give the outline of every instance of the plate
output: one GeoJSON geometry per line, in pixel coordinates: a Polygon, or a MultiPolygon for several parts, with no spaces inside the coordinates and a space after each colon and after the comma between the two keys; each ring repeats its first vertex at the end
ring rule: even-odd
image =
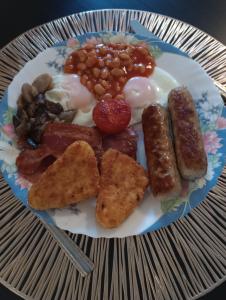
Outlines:
{"type": "MultiPolygon", "coordinates": [[[[215,184],[224,166],[224,154],[226,150],[226,121],[222,98],[210,78],[203,69],[183,52],[172,46],[156,39],[148,39],[142,36],[129,34],[105,32],[101,33],[91,33],[80,35],[70,39],[66,42],[58,43],[43,51],[36,57],[27,63],[15,77],[9,87],[0,106],[2,128],[0,138],[0,159],[3,159],[0,167],[4,177],[11,187],[17,198],[21,200],[24,205],[28,206],[27,195],[30,184],[16,172],[15,155],[19,151],[13,146],[15,136],[12,123],[12,116],[16,109],[16,103],[21,91],[21,86],[26,82],[31,83],[38,76],[46,72],[53,76],[63,72],[63,67],[66,57],[73,51],[80,48],[85,42],[90,41],[100,43],[126,43],[135,44],[142,41],[148,44],[156,62],[156,67],[160,68],[174,77],[180,86],[187,86],[192,95],[198,112],[208,160],[208,169],[205,177],[192,181],[183,182],[183,189],[181,195],[175,199],[160,202],[155,200],[149,188],[141,203],[123,224],[114,229],[104,229],[96,222],[95,211],[95,199],[91,199],[63,209],[54,209],[43,212],[33,211],[36,215],[48,222],[53,222],[60,228],[76,233],[80,233],[95,237],[122,237],[140,234],[164,227],[184,216],[203,200],[209,191],[215,184]]],[[[136,124],[135,128],[139,136],[138,140],[137,161],[147,169],[141,124],[136,124]]],[[[163,95],[162,99],[163,104],[167,105],[167,96],[163,95]]],[[[162,84],[170,90],[168,81],[162,84]]],[[[160,86],[164,78],[160,78],[160,86]]]]}
{"type": "MultiPolygon", "coordinates": [[[[94,262],[96,267],[91,275],[84,278],[80,276],[64,253],[40,221],[15,198],[2,178],[0,182],[1,196],[0,207],[1,247],[0,272],[0,282],[26,299],[88,299],[92,296],[98,299],[137,299],[142,298],[147,299],[151,297],[155,299],[193,299],[206,293],[226,279],[225,214],[226,207],[225,198],[226,182],[224,169],[222,174],[204,201],[195,208],[186,216],[166,227],[150,233],[136,236],[117,239],[93,239],[85,235],[73,234],[69,235],[94,262]]],[[[106,30],[129,31],[129,23],[131,19],[136,19],[164,40],[173,44],[198,61],[212,78],[217,86],[224,92],[226,59],[226,47],[200,30],[178,20],[148,12],[128,10],[103,10],[77,14],[54,21],[34,29],[22,35],[4,48],[0,53],[0,89],[1,95],[19,70],[40,52],[56,43],[75,35],[83,34],[88,31],[101,31],[106,30]]]]}

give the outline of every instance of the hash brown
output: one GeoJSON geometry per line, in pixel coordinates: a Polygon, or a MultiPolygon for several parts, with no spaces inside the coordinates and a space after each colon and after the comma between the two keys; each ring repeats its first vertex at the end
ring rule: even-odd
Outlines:
{"type": "Polygon", "coordinates": [[[119,226],[133,211],[139,204],[143,198],[145,190],[148,184],[148,179],[143,167],[138,164],[134,159],[116,150],[110,149],[104,153],[102,158],[101,167],[100,190],[97,198],[96,209],[96,219],[104,228],[113,228],[119,226]]]}
{"type": "Polygon", "coordinates": [[[32,208],[39,210],[45,210],[51,208],[60,208],[88,199],[97,195],[99,187],[99,172],[97,166],[97,162],[94,151],[89,144],[83,141],[76,141],[68,147],[65,151],[41,176],[38,182],[33,184],[29,192],[29,203],[32,208]]]}

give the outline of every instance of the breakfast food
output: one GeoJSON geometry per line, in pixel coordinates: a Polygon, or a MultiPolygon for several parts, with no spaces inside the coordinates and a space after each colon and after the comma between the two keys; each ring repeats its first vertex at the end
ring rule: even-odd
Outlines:
{"type": "Polygon", "coordinates": [[[136,160],[137,145],[137,141],[138,137],[136,132],[131,126],[123,131],[117,134],[109,135],[103,135],[102,138],[102,144],[103,150],[104,152],[108,150],[110,148],[120,151],[120,152],[128,155],[136,160]]]}
{"type": "Polygon", "coordinates": [[[128,125],[130,121],[131,117],[131,109],[129,105],[125,100],[119,99],[118,100],[114,99],[109,99],[107,100],[103,100],[97,103],[93,111],[93,119],[97,127],[103,132],[108,134],[112,134],[122,132],[128,125]]]}
{"type": "Polygon", "coordinates": [[[172,125],[175,143],[175,148],[177,157],[178,167],[182,177],[185,179],[192,180],[201,177],[205,175],[207,170],[207,157],[204,149],[204,145],[201,133],[198,116],[195,107],[193,100],[191,95],[187,89],[183,87],[174,89],[169,94],[168,102],[170,114],[172,121],[172,125]]]}
{"type": "Polygon", "coordinates": [[[21,151],[16,160],[16,163],[17,169],[20,175],[32,183],[38,181],[41,175],[57,158],[57,157],[51,150],[48,146],[44,145],[42,145],[36,149],[25,149],[21,151]]]}
{"type": "Polygon", "coordinates": [[[114,98],[122,92],[123,87],[128,79],[137,76],[148,76],[153,72],[155,64],[154,59],[150,53],[146,44],[142,43],[136,45],[132,45],[119,43],[107,43],[105,44],[101,43],[99,44],[88,44],[80,49],[73,52],[67,59],[64,68],[65,73],[75,73],[81,77],[81,83],[85,85],[92,94],[98,99],[110,98],[114,98]]]}
{"type": "Polygon", "coordinates": [[[59,208],[82,201],[97,195],[99,187],[99,172],[97,166],[97,161],[93,150],[89,144],[83,141],[76,141],[66,149],[62,156],[55,161],[42,175],[37,183],[33,184],[29,192],[29,203],[32,208],[39,210],[45,210],[51,208],[59,208]]]}
{"type": "Polygon", "coordinates": [[[135,209],[143,198],[145,190],[148,184],[148,180],[143,167],[138,164],[130,157],[117,151],[118,150],[109,149],[103,156],[101,164],[101,168],[100,189],[97,197],[96,210],[96,217],[98,222],[105,228],[111,228],[119,226],[135,209]]]}
{"type": "Polygon", "coordinates": [[[181,182],[179,174],[177,169],[175,156],[169,132],[168,115],[167,110],[159,105],[151,105],[144,110],[142,117],[142,123],[144,135],[144,140],[150,184],[154,197],[160,200],[166,200],[171,199],[179,195],[181,191],[181,182]]]}
{"type": "Polygon", "coordinates": [[[102,137],[97,129],[73,124],[68,124],[55,122],[53,123],[48,123],[46,126],[41,139],[40,144],[37,148],[33,149],[27,149],[27,148],[20,152],[19,156],[17,157],[16,164],[19,172],[22,176],[28,180],[33,183],[37,181],[43,172],[59,157],[63,154],[67,147],[73,143],[73,142],[82,140],[88,143],[93,149],[95,153],[96,157],[99,163],[101,158],[103,150],[102,149],[102,137]]]}
{"type": "Polygon", "coordinates": [[[92,127],[81,126],[74,124],[68,124],[57,122],[52,123],[48,123],[43,133],[41,140],[41,144],[47,145],[52,151],[54,153],[58,156],[62,154],[70,144],[71,144],[75,141],[81,140],[87,142],[93,149],[95,153],[97,158],[100,159],[102,152],[102,139],[101,135],[97,129],[92,127]]]}
{"type": "MultiPolygon", "coordinates": [[[[64,65],[54,65],[54,75],[42,74],[31,82],[23,84],[17,103],[17,110],[13,118],[17,146],[20,150],[16,160],[16,164],[20,178],[28,180],[32,185],[29,194],[29,202],[31,207],[42,210],[67,206],[92,197],[97,197],[96,216],[98,223],[106,228],[114,228],[120,225],[133,211],[141,201],[148,183],[156,200],[168,200],[179,196],[181,191],[181,178],[177,168],[176,159],[177,159],[182,177],[191,180],[205,173],[205,161],[200,162],[198,172],[192,164],[189,169],[186,164],[193,157],[187,158],[182,155],[189,152],[181,132],[185,133],[185,140],[192,126],[198,131],[198,120],[188,94],[182,89],[174,89],[180,85],[173,76],[157,66],[152,54],[155,49],[143,41],[137,40],[130,44],[129,39],[124,42],[109,40],[105,38],[87,39],[84,44],[76,44],[73,50],[68,48],[66,52],[58,55],[59,61],[69,52],[64,65]],[[176,147],[177,151],[175,155],[170,134],[167,103],[169,93],[173,88],[169,98],[169,107],[172,119],[176,147]],[[143,167],[137,163],[136,159],[145,166],[145,159],[143,155],[143,138],[145,147],[149,180],[143,167]],[[99,189],[99,171],[101,176],[99,189]],[[142,120],[143,132],[140,127],[142,120]],[[182,91],[178,97],[178,91],[182,91]]],[[[198,137],[198,148],[203,150],[201,140],[201,133],[192,135],[198,137]]]]}

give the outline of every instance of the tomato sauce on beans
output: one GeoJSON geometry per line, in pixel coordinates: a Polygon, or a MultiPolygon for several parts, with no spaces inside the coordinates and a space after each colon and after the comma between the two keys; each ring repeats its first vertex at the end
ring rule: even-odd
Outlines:
{"type": "Polygon", "coordinates": [[[110,43],[106,44],[96,44],[98,45],[87,44],[82,48],[70,54],[65,63],[64,68],[65,73],[79,74],[81,83],[87,87],[91,93],[93,93],[97,99],[109,99],[114,98],[119,99],[123,98],[122,90],[126,82],[132,77],[139,76],[148,77],[153,72],[155,65],[154,59],[145,44],[130,45],[126,44],[113,44],[110,43]]]}

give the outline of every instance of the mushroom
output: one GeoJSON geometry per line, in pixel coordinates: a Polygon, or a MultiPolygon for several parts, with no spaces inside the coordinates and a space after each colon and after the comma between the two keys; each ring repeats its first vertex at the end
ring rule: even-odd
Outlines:
{"type": "Polygon", "coordinates": [[[16,134],[20,137],[22,136],[26,136],[28,133],[30,129],[30,125],[27,114],[23,109],[18,109],[16,117],[14,114],[13,119],[13,123],[15,130],[16,134]]]}
{"type": "Polygon", "coordinates": [[[21,94],[18,99],[17,102],[18,109],[23,109],[26,105],[26,101],[23,97],[22,94],[21,94]]]}
{"type": "Polygon", "coordinates": [[[33,102],[34,101],[34,97],[38,95],[38,91],[37,91],[36,87],[33,86],[27,83],[23,84],[21,91],[22,92],[22,96],[26,101],[28,104],[33,102]]]}
{"type": "Polygon", "coordinates": [[[45,73],[46,74],[43,74],[39,76],[33,81],[32,86],[36,88],[38,92],[39,93],[43,93],[48,90],[52,88],[53,85],[52,78],[49,74],[45,73]]]}
{"type": "Polygon", "coordinates": [[[63,108],[61,104],[60,103],[56,103],[48,100],[45,100],[45,105],[47,110],[51,113],[57,115],[63,112],[63,108]]]}

